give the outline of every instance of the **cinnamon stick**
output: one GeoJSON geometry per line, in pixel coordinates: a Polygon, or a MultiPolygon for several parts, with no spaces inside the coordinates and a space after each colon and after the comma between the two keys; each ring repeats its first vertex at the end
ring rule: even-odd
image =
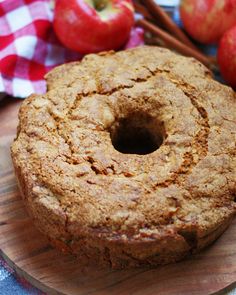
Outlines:
{"type": "Polygon", "coordinates": [[[143,17],[149,20],[153,20],[153,17],[146,8],[146,7],[139,3],[135,2],[133,2],[134,7],[136,12],[140,13],[143,17]]]}
{"type": "Polygon", "coordinates": [[[196,50],[198,50],[197,48],[190,40],[182,30],[178,27],[167,13],[157,4],[156,4],[154,0],[143,0],[144,5],[146,6],[151,15],[152,15],[156,18],[154,19],[160,19],[161,23],[163,23],[164,26],[166,30],[173,34],[176,38],[180,40],[187,45],[192,48],[196,50]]]}
{"type": "Polygon", "coordinates": [[[175,50],[184,55],[193,57],[195,58],[207,66],[211,68],[212,68],[212,61],[206,56],[197,50],[194,49],[183,43],[177,39],[173,37],[168,33],[153,24],[148,21],[144,19],[141,19],[137,21],[138,25],[149,31],[163,40],[168,47],[175,50]]]}

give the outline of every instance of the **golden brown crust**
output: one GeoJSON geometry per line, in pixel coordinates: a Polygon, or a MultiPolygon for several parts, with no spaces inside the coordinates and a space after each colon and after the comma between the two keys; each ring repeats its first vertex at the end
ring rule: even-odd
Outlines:
{"type": "Polygon", "coordinates": [[[137,266],[143,264],[159,264],[180,260],[188,254],[204,247],[217,238],[225,229],[236,212],[235,199],[236,186],[235,181],[236,170],[235,147],[236,130],[235,97],[233,90],[213,80],[208,70],[196,60],[177,55],[166,49],[146,46],[121,52],[86,56],[82,61],[58,67],[47,75],[48,91],[45,95],[33,95],[24,101],[20,110],[18,136],[12,146],[12,157],[16,172],[27,207],[33,216],[38,227],[57,245],[66,245],[73,253],[86,255],[117,267],[137,266]],[[163,141],[159,149],[145,155],[120,153],[113,146],[117,131],[123,123],[130,134],[135,127],[148,129],[157,142],[161,136],[163,141]]]}

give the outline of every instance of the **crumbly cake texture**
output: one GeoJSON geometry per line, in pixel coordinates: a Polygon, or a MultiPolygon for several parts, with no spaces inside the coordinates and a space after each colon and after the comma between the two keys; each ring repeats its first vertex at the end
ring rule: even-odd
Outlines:
{"type": "Polygon", "coordinates": [[[112,52],[88,55],[81,61],[60,66],[51,71],[46,77],[48,88],[46,95],[32,95],[23,102],[19,112],[18,134],[12,146],[12,157],[21,192],[27,208],[39,229],[59,248],[76,254],[81,261],[86,257],[90,261],[118,268],[163,264],[177,261],[203,248],[215,240],[227,227],[235,216],[236,170],[235,144],[236,134],[236,95],[232,89],[213,80],[208,69],[194,59],[180,56],[166,49],[144,46],[138,48],[116,53],[112,52]],[[145,130],[159,148],[151,153],[142,155],[122,153],[113,147],[123,133],[127,139],[139,130],[145,130]]]}

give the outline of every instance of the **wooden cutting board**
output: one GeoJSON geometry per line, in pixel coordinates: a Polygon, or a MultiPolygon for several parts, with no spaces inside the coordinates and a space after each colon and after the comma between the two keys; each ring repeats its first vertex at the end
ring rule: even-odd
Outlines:
{"type": "Polygon", "coordinates": [[[31,283],[48,294],[105,295],[154,295],[158,294],[165,295],[202,295],[216,293],[226,294],[226,291],[236,287],[236,219],[230,227],[211,247],[187,260],[179,263],[152,269],[142,268],[138,269],[117,271],[117,270],[81,267],[79,262],[72,255],[65,255],[50,247],[46,239],[35,228],[27,214],[20,198],[12,168],[9,150],[10,144],[14,136],[17,123],[17,113],[20,102],[12,101],[8,103],[0,102],[0,240],[1,254],[12,267],[16,270],[18,274],[24,277],[31,283]]]}

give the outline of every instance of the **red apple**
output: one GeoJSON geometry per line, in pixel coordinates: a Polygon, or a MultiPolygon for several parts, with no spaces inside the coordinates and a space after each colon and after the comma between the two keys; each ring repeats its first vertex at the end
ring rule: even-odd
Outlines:
{"type": "Polygon", "coordinates": [[[235,24],[236,24],[236,0],[182,0],[180,7],[180,13],[183,24],[185,29],[191,37],[200,42],[208,44],[213,43],[217,43],[222,35],[227,30],[235,24]]]}
{"type": "Polygon", "coordinates": [[[134,10],[131,0],[56,0],[55,6],[54,29],[59,39],[66,47],[84,54],[88,53],[119,49],[128,40],[131,29],[134,23],[134,10]]]}
{"type": "Polygon", "coordinates": [[[236,25],[229,30],[224,34],[220,41],[218,51],[218,61],[220,68],[221,73],[226,82],[234,88],[236,88],[236,25]]]}

